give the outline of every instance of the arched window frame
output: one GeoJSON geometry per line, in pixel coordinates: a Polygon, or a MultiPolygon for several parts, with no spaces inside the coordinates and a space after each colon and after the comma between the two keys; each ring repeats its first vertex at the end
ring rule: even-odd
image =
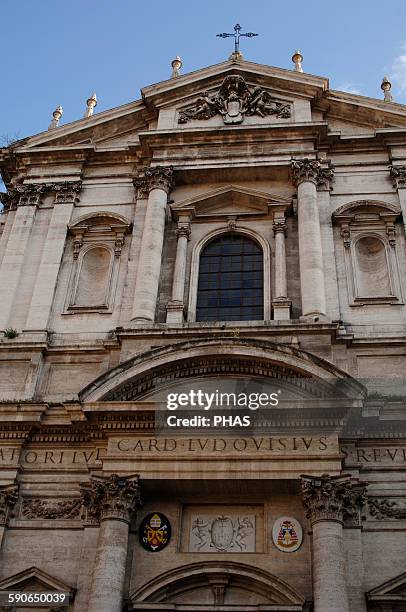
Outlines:
{"type": "Polygon", "coordinates": [[[362,201],[352,202],[342,206],[333,213],[333,221],[339,226],[342,240],[349,304],[351,306],[358,306],[388,304],[403,304],[403,294],[400,276],[398,250],[399,246],[395,223],[400,214],[400,208],[396,205],[378,201],[362,201]],[[383,243],[385,250],[390,291],[389,295],[361,295],[359,289],[359,274],[357,260],[357,243],[362,239],[367,237],[377,238],[383,243]]]}
{"type": "Polygon", "coordinates": [[[131,229],[130,223],[122,216],[102,211],[92,214],[86,215],[77,220],[68,228],[73,239],[71,256],[72,260],[71,270],[64,310],[64,314],[90,313],[109,314],[113,312],[116,291],[122,250],[125,243],[125,236],[131,229]],[[102,248],[110,252],[110,263],[106,283],[106,291],[103,302],[99,304],[77,304],[77,294],[83,262],[86,255],[92,248],[102,248]]]}
{"type": "MultiPolygon", "coordinates": [[[[196,322],[197,297],[199,276],[200,258],[202,251],[209,242],[215,238],[230,233],[230,229],[228,227],[214,230],[202,238],[194,247],[192,253],[191,269],[189,289],[188,318],[189,322],[196,322]]],[[[239,226],[233,233],[244,235],[257,242],[262,249],[263,257],[263,280],[264,320],[271,320],[271,294],[270,269],[271,253],[269,243],[258,233],[248,228],[239,226]]],[[[246,321],[241,323],[247,323],[246,321]]]]}

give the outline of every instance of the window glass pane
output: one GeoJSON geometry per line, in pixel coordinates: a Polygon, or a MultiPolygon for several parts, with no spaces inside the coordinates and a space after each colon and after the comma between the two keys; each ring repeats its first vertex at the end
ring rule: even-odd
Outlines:
{"type": "Polygon", "coordinates": [[[227,234],[214,239],[202,251],[200,261],[196,321],[223,320],[263,320],[263,257],[262,250],[256,242],[245,236],[237,234],[227,234]]]}

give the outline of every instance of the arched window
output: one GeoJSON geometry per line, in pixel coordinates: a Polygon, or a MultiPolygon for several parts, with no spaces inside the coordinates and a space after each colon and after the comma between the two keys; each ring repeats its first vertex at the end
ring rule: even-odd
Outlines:
{"type": "Polygon", "coordinates": [[[372,297],[387,296],[391,294],[390,277],[388,267],[387,255],[385,245],[382,240],[375,236],[364,236],[356,242],[357,283],[358,295],[361,297],[372,297]]]}
{"type": "Polygon", "coordinates": [[[196,321],[214,321],[262,320],[264,316],[264,288],[263,253],[261,247],[253,240],[245,235],[233,233],[219,236],[210,241],[203,250],[200,257],[199,274],[197,298],[196,321]]]}
{"type": "Polygon", "coordinates": [[[86,251],[82,259],[75,299],[75,306],[107,306],[108,287],[110,275],[111,257],[111,251],[101,246],[95,246],[86,251]]]}

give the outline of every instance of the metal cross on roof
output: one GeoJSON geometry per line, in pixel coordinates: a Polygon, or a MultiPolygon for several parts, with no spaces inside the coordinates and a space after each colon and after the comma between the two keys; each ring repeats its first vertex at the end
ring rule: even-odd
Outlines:
{"type": "Polygon", "coordinates": [[[220,33],[215,36],[217,36],[223,38],[234,37],[235,41],[235,48],[234,53],[238,55],[240,53],[239,51],[239,47],[240,37],[249,37],[249,38],[253,37],[258,36],[258,34],[253,32],[241,33],[241,31],[242,27],[237,23],[234,27],[234,33],[220,33]]]}

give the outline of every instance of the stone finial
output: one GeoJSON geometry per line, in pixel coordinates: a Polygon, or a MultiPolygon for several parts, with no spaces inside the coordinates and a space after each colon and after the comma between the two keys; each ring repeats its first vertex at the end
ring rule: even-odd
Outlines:
{"type": "Polygon", "coordinates": [[[294,54],[292,56],[292,60],[294,64],[294,71],[301,72],[303,72],[302,64],[303,58],[302,53],[298,50],[296,50],[294,54]]]}
{"type": "Polygon", "coordinates": [[[301,480],[302,500],[306,510],[306,517],[309,518],[312,524],[321,520],[331,520],[341,522],[348,521],[353,524],[359,522],[360,510],[366,502],[366,483],[358,481],[349,474],[344,474],[336,476],[331,476],[326,473],[319,477],[302,475],[301,480]]]}
{"type": "Polygon", "coordinates": [[[94,111],[94,109],[97,105],[97,98],[96,93],[93,93],[87,100],[86,102],[87,108],[84,114],[84,118],[87,118],[92,116],[94,111]]]}
{"type": "Polygon", "coordinates": [[[391,93],[391,89],[392,85],[388,78],[389,77],[384,76],[382,80],[381,87],[384,93],[384,101],[387,102],[393,102],[393,97],[391,93]]]}
{"type": "Polygon", "coordinates": [[[18,484],[10,484],[8,485],[0,485],[0,525],[6,524],[12,510],[18,499],[18,484]]]}
{"type": "Polygon", "coordinates": [[[229,61],[237,62],[243,60],[244,58],[244,57],[241,51],[237,50],[239,51],[234,51],[230,54],[229,59],[229,61]]]}
{"type": "Polygon", "coordinates": [[[57,106],[53,113],[53,118],[48,128],[48,130],[50,130],[58,127],[59,122],[63,114],[63,109],[60,105],[58,106],[57,106]]]}
{"type": "Polygon", "coordinates": [[[82,501],[87,510],[88,518],[94,521],[105,520],[121,520],[126,522],[130,522],[132,516],[141,504],[139,477],[138,475],[120,477],[116,473],[106,477],[92,476],[90,483],[82,483],[81,488],[82,501]]]}
{"type": "Polygon", "coordinates": [[[175,78],[181,75],[179,73],[183,65],[183,63],[180,57],[176,56],[171,62],[172,70],[171,78],[175,78]]]}

